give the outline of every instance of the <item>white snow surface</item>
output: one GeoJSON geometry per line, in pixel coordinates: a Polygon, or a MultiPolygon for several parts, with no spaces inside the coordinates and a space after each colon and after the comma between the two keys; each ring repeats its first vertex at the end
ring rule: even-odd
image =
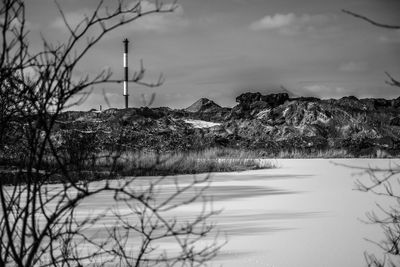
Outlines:
{"type": "Polygon", "coordinates": [[[212,122],[200,120],[186,119],[184,121],[189,124],[190,124],[195,128],[210,128],[212,127],[221,125],[221,123],[212,122]]]}
{"type": "MultiPolygon", "coordinates": [[[[378,246],[366,240],[379,241],[385,238],[379,225],[365,224],[367,212],[374,211],[381,215],[377,204],[385,208],[395,204],[391,199],[381,198],[375,195],[354,190],[356,181],[368,182],[369,176],[365,173],[361,176],[361,170],[349,168],[345,166],[357,166],[363,168],[386,168],[395,164],[397,160],[389,159],[279,159],[273,162],[278,168],[225,173],[212,173],[212,182],[205,195],[213,199],[212,207],[214,211],[223,211],[207,222],[216,223],[216,230],[220,231],[219,244],[228,241],[222,248],[217,257],[210,262],[209,266],[242,267],[333,267],[342,266],[361,267],[365,266],[364,251],[382,258],[382,251],[378,246]]],[[[131,212],[130,208],[116,204],[112,191],[85,199],[84,205],[78,205],[75,215],[78,220],[106,211],[104,221],[95,224],[88,231],[99,232],[98,241],[103,237],[104,227],[111,227],[115,225],[115,216],[107,210],[118,209],[123,215],[131,212]]],[[[194,218],[206,207],[199,201],[171,210],[169,214],[178,218],[194,218]]],[[[177,186],[166,179],[158,196],[163,199],[171,194],[170,188],[177,186]]],[[[173,240],[164,240],[157,244],[166,252],[174,252],[175,244],[173,240]]],[[[178,179],[180,188],[189,184],[193,180],[193,175],[180,175],[178,179]]],[[[137,239],[130,238],[126,245],[127,250],[136,245],[137,239]]],[[[94,188],[104,185],[105,180],[89,184],[94,188]]],[[[135,181],[145,184],[150,177],[143,177],[135,181]]],[[[113,180],[110,184],[124,184],[125,180],[113,180]]],[[[209,173],[195,175],[200,180],[209,173]]],[[[51,184],[49,188],[63,187],[59,184],[51,184]]],[[[206,240],[212,242],[213,234],[206,240]]]]}

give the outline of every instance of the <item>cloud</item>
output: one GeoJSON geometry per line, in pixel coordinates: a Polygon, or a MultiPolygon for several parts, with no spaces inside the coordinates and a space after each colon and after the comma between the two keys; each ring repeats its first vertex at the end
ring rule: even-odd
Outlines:
{"type": "MultiPolygon", "coordinates": [[[[149,31],[160,32],[165,32],[173,30],[179,28],[186,27],[189,23],[184,16],[184,11],[181,5],[174,5],[175,8],[173,12],[161,13],[153,13],[140,17],[129,26],[131,31],[138,31],[145,32],[149,31]]],[[[93,14],[93,10],[87,9],[81,9],[76,11],[67,13],[65,15],[67,21],[73,29],[88,15],[93,14]]],[[[140,9],[141,13],[149,12],[156,9],[156,6],[153,2],[145,0],[141,0],[140,3],[140,9]]],[[[66,29],[65,24],[62,18],[60,16],[50,25],[54,28],[62,29],[66,29]]],[[[173,8],[172,4],[165,4],[162,6],[162,10],[168,10],[173,8]]],[[[129,5],[128,8],[131,8],[139,2],[135,1],[129,5]]],[[[103,11],[105,14],[105,10],[101,10],[100,15],[103,11]]]]}
{"type": "Polygon", "coordinates": [[[278,13],[272,16],[266,16],[254,22],[250,25],[250,29],[254,31],[271,30],[277,31],[282,34],[289,35],[293,35],[306,32],[313,32],[320,28],[326,28],[327,24],[331,21],[333,17],[328,15],[322,14],[317,14],[313,15],[305,14],[299,16],[293,13],[283,14],[278,13]]]}
{"type": "Polygon", "coordinates": [[[257,30],[274,29],[281,28],[287,26],[291,24],[296,20],[296,16],[292,13],[290,13],[286,15],[280,14],[276,14],[273,16],[266,16],[264,17],[260,20],[253,22],[249,27],[253,30],[257,30]]]}
{"type": "Polygon", "coordinates": [[[368,66],[367,62],[362,61],[354,62],[356,61],[352,61],[344,63],[343,64],[339,66],[339,70],[345,72],[362,72],[366,70],[367,70],[368,66]]]}

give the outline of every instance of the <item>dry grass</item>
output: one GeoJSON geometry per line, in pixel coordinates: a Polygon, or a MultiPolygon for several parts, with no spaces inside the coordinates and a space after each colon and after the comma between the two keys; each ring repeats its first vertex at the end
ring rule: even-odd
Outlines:
{"type": "MultiPolygon", "coordinates": [[[[191,174],[215,172],[228,172],[272,168],[276,167],[269,160],[261,159],[255,153],[238,150],[224,149],[208,149],[203,151],[171,153],[139,152],[125,152],[119,155],[103,152],[92,156],[88,156],[86,160],[82,160],[78,161],[66,158],[64,166],[68,171],[68,178],[76,181],[83,180],[88,180],[92,181],[97,180],[120,178],[124,176],[159,176],[183,174],[191,174]]],[[[17,160],[5,161],[0,161],[0,174],[4,183],[9,184],[24,183],[33,177],[33,179],[42,179],[46,183],[55,183],[60,181],[61,169],[53,157],[46,157],[42,165],[43,169],[28,174],[23,162],[17,160]]]]}
{"type": "Polygon", "coordinates": [[[348,150],[342,149],[336,149],[318,150],[311,152],[306,153],[303,150],[295,149],[294,150],[288,151],[287,150],[281,151],[275,156],[278,158],[352,158],[355,156],[347,151],[348,150]]]}
{"type": "Polygon", "coordinates": [[[277,154],[272,157],[279,158],[391,158],[397,156],[391,154],[385,150],[381,149],[375,149],[369,152],[362,155],[356,154],[350,152],[346,149],[330,149],[320,150],[308,151],[306,152],[302,150],[298,149],[288,151],[288,150],[281,151],[277,154]]]}
{"type": "MultiPolygon", "coordinates": [[[[254,153],[235,150],[208,149],[203,151],[171,153],[165,154],[159,154],[152,152],[128,152],[123,154],[116,162],[118,172],[124,175],[138,175],[142,176],[163,175],[190,174],[213,172],[225,172],[240,171],[258,169],[273,168],[274,166],[270,161],[259,159],[254,153]]],[[[100,166],[109,166],[111,163],[110,158],[105,158],[96,164],[100,166]]]]}

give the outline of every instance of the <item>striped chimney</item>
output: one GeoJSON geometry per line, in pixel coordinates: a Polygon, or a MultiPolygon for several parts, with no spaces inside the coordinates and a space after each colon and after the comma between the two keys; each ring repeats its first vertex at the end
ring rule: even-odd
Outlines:
{"type": "Polygon", "coordinates": [[[126,37],[123,41],[124,45],[123,65],[124,69],[124,73],[125,75],[123,85],[123,93],[125,100],[125,107],[127,110],[128,106],[128,96],[129,98],[128,89],[128,47],[129,41],[126,37]]]}

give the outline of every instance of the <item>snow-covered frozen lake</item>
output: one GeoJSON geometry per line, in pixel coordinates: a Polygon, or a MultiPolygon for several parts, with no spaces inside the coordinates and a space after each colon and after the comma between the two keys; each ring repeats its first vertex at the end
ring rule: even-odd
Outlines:
{"type": "MultiPolygon", "coordinates": [[[[367,166],[386,168],[391,164],[399,163],[399,160],[379,159],[279,159],[273,161],[279,168],[230,173],[213,173],[211,186],[207,194],[213,197],[215,210],[222,209],[222,213],[213,218],[221,232],[226,234],[228,241],[219,254],[208,266],[240,267],[238,266],[297,267],[323,266],[328,267],[347,266],[358,267],[365,266],[364,251],[376,252],[379,257],[381,250],[364,238],[379,241],[383,236],[378,226],[365,224],[361,220],[366,219],[366,212],[376,209],[376,202],[386,205],[383,200],[370,193],[365,193],[354,190],[356,178],[367,181],[367,175],[360,176],[361,171],[345,167],[339,164],[363,167],[367,166]]],[[[75,215],[84,217],[90,213],[95,213],[112,204],[113,195],[105,192],[95,197],[90,198],[77,208],[75,215]]],[[[196,202],[178,209],[174,214],[180,218],[190,217],[201,207],[201,203],[196,202]]],[[[177,178],[182,181],[194,176],[184,175],[177,178]]],[[[168,183],[162,193],[168,195],[168,183]]],[[[113,217],[106,220],[112,225],[113,217]]],[[[143,181],[156,178],[146,177],[143,181]]],[[[94,228],[103,226],[97,223],[94,228]]]]}
{"type": "MultiPolygon", "coordinates": [[[[227,235],[228,242],[221,251],[218,257],[211,262],[210,266],[235,266],[299,267],[322,266],[327,267],[348,266],[357,267],[365,266],[364,251],[376,252],[379,257],[381,251],[373,244],[365,240],[366,238],[377,241],[383,236],[378,226],[365,224],[361,220],[366,220],[366,212],[376,209],[376,202],[382,203],[383,200],[369,193],[365,193],[354,190],[356,179],[369,179],[366,175],[360,176],[361,171],[344,167],[337,164],[365,167],[374,166],[385,168],[398,162],[398,160],[381,159],[279,159],[273,161],[279,168],[231,173],[212,173],[212,186],[207,193],[213,197],[215,209],[223,209],[222,213],[213,219],[217,223],[219,230],[227,235]]],[[[195,210],[199,210],[200,202],[179,208],[175,215],[183,218],[192,216],[195,210]]],[[[107,196],[103,195],[89,201],[81,212],[92,210],[103,205],[107,196]]],[[[184,175],[178,178],[184,180],[191,177],[184,175]]],[[[168,195],[168,186],[163,192],[168,195]]]]}
{"type": "Polygon", "coordinates": [[[361,167],[376,166],[384,168],[396,162],[396,160],[375,159],[340,159],[336,160],[318,159],[284,159],[275,161],[280,168],[267,170],[251,171],[233,174],[214,174],[214,187],[220,188],[214,192],[222,192],[230,188],[236,188],[231,198],[218,202],[216,206],[224,208],[224,211],[218,220],[220,227],[228,233],[229,241],[213,264],[213,266],[272,266],[276,267],[343,266],[365,266],[363,251],[377,252],[381,256],[379,248],[364,239],[380,240],[382,236],[379,227],[361,222],[365,218],[365,213],[376,207],[375,202],[382,203],[382,200],[369,193],[364,193],[354,190],[356,179],[367,179],[367,176],[360,176],[360,171],[339,166],[331,162],[361,167]]]}

